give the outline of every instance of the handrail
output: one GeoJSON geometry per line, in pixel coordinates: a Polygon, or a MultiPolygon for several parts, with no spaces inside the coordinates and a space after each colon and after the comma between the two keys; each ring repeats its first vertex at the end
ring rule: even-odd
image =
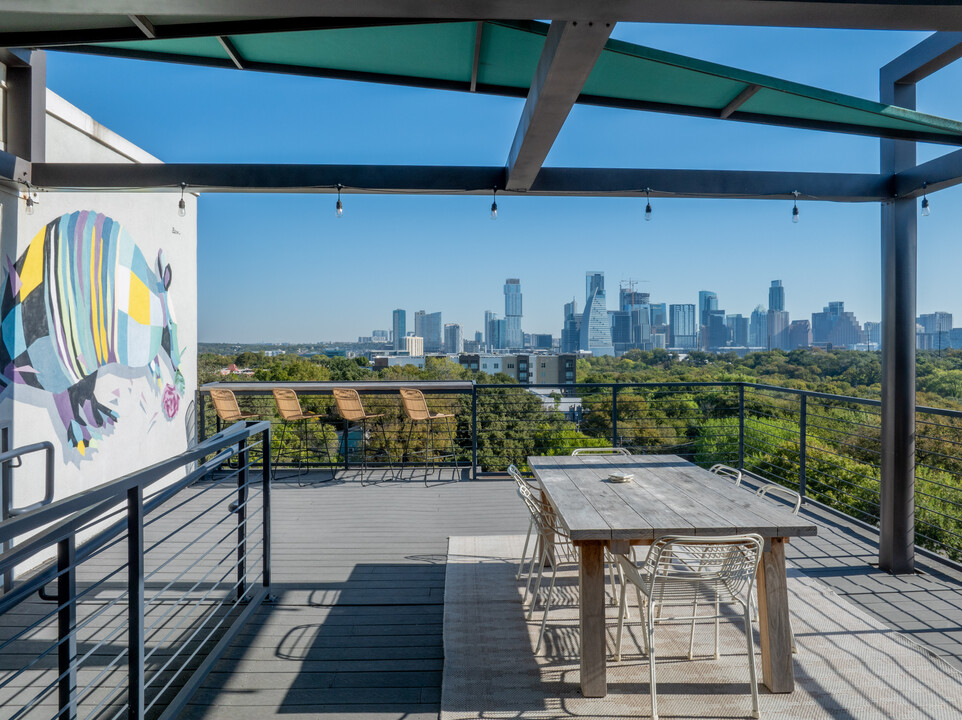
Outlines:
{"type": "Polygon", "coordinates": [[[34,452],[45,451],[45,464],[44,495],[43,499],[30,505],[17,508],[13,507],[12,486],[12,478],[5,473],[3,475],[3,487],[0,491],[0,498],[2,498],[2,508],[0,508],[0,520],[5,520],[12,516],[21,515],[44,505],[50,504],[53,500],[55,491],[54,470],[54,445],[48,441],[43,441],[12,449],[8,451],[0,453],[0,464],[8,463],[12,460],[34,452]]]}
{"type": "Polygon", "coordinates": [[[77,512],[98,506],[107,501],[120,502],[125,501],[127,491],[138,486],[145,488],[178,468],[217,452],[244,439],[268,430],[271,424],[266,421],[236,423],[182,453],[107,483],[31,510],[0,523],[0,542],[20,536],[50,523],[59,521],[77,512]]]}

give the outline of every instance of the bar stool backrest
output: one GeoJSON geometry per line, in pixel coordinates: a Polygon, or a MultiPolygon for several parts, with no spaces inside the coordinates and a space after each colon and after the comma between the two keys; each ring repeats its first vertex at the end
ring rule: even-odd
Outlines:
{"type": "Polygon", "coordinates": [[[587,455],[614,455],[631,456],[631,453],[628,449],[620,447],[608,447],[606,448],[578,448],[572,451],[571,456],[587,455]]]}
{"type": "Polygon", "coordinates": [[[232,423],[242,419],[242,414],[240,410],[235,396],[232,391],[224,389],[211,389],[210,393],[214,406],[217,415],[223,423],[232,423]]]}
{"type": "Polygon", "coordinates": [[[422,421],[431,419],[431,414],[428,408],[423,394],[420,390],[407,388],[401,388],[400,392],[403,408],[406,416],[413,421],[422,421]]]}
{"type": "Polygon", "coordinates": [[[333,393],[338,412],[344,419],[350,422],[355,422],[365,419],[367,415],[364,409],[357,391],[350,388],[333,388],[333,393]]]}
{"type": "Polygon", "coordinates": [[[295,391],[289,388],[273,388],[273,395],[280,415],[283,420],[288,421],[302,418],[303,414],[298,397],[295,391]]]}

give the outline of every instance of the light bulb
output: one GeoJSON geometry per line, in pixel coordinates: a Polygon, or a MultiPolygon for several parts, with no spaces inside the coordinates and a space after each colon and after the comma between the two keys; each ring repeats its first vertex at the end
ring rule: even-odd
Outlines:
{"type": "Polygon", "coordinates": [[[25,209],[26,215],[34,215],[34,207],[35,203],[28,193],[26,197],[25,209]]]}
{"type": "Polygon", "coordinates": [[[491,220],[496,220],[498,215],[498,207],[496,202],[492,202],[490,216],[491,220]]]}
{"type": "Polygon", "coordinates": [[[793,205],[792,218],[792,222],[794,223],[798,223],[799,221],[799,211],[797,205],[795,205],[794,207],[793,205]]]}
{"type": "Polygon", "coordinates": [[[921,205],[921,216],[930,216],[930,206],[927,197],[923,197],[921,205]]]}
{"type": "Polygon", "coordinates": [[[186,206],[185,199],[181,198],[178,204],[178,214],[181,218],[186,216],[186,206]]]}
{"type": "Polygon", "coordinates": [[[652,208],[650,204],[651,203],[647,203],[644,215],[646,221],[651,221],[652,217],[652,208]]]}
{"type": "Polygon", "coordinates": [[[339,198],[336,203],[336,217],[341,218],[343,215],[343,206],[342,202],[339,198]]]}

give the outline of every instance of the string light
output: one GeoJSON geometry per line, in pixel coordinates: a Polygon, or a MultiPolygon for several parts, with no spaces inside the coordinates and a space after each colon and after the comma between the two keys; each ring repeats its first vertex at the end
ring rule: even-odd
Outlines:
{"type": "Polygon", "coordinates": [[[792,192],[795,199],[792,212],[792,222],[797,224],[799,221],[799,211],[797,205],[797,200],[800,194],[800,192],[796,190],[792,192]]]}
{"type": "Polygon", "coordinates": [[[496,200],[496,194],[497,190],[496,186],[493,190],[493,201],[491,207],[490,216],[491,220],[496,220],[498,215],[498,208],[496,200]]]}
{"type": "Polygon", "coordinates": [[[930,206],[925,191],[927,187],[927,182],[923,181],[922,190],[923,188],[923,197],[921,205],[921,216],[930,216],[930,206]]]}
{"type": "Polygon", "coordinates": [[[651,221],[652,217],[652,208],[650,204],[650,188],[646,188],[646,200],[647,202],[644,215],[645,221],[651,221]]]}
{"type": "Polygon", "coordinates": [[[181,218],[186,216],[186,205],[184,195],[187,185],[183,182],[180,184],[181,188],[181,196],[178,205],[178,214],[181,218]]]}
{"type": "Polygon", "coordinates": [[[337,199],[335,209],[337,219],[343,217],[343,205],[340,196],[342,185],[338,183],[336,186],[337,192],[337,199]]]}

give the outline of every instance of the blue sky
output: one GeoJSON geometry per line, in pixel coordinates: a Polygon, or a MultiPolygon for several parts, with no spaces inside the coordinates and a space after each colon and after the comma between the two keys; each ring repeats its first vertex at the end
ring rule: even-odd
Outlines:
{"type": "MultiPolygon", "coordinates": [[[[585,270],[604,270],[610,309],[615,309],[618,282],[631,278],[657,302],[696,303],[699,289],[715,290],[722,309],[747,315],[759,303],[766,305],[770,280],[783,279],[791,318],[807,318],[832,300],[843,300],[862,322],[880,318],[879,208],[874,204],[800,203],[801,223],[791,224],[791,202],[653,199],[654,219],[643,222],[644,200],[619,198],[498,198],[499,220],[489,220],[490,198],[453,196],[344,195],[345,217],[335,219],[333,195],[208,195],[198,201],[199,340],[236,342],[348,340],[391,326],[391,309],[442,311],[444,322],[461,322],[467,338],[480,329],[485,309],[504,314],[502,288],[505,277],[520,277],[524,299],[524,331],[560,334],[563,304],[575,296],[583,306],[585,270]]],[[[48,54],[48,86],[100,122],[167,162],[236,162],[502,165],[505,161],[523,104],[523,100],[52,53],[48,54]]],[[[877,172],[879,141],[861,137],[601,108],[575,107],[548,158],[546,165],[877,172]]],[[[869,32],[622,24],[614,30],[617,38],[871,99],[878,99],[878,68],[925,37],[924,33],[869,32]]],[[[947,310],[962,324],[962,296],[956,291],[962,250],[962,187],[931,195],[932,215],[919,221],[919,312],[947,310]]],[[[919,85],[918,110],[962,119],[962,63],[956,63],[919,85]]],[[[919,162],[946,152],[944,147],[919,145],[919,162]]]]}

